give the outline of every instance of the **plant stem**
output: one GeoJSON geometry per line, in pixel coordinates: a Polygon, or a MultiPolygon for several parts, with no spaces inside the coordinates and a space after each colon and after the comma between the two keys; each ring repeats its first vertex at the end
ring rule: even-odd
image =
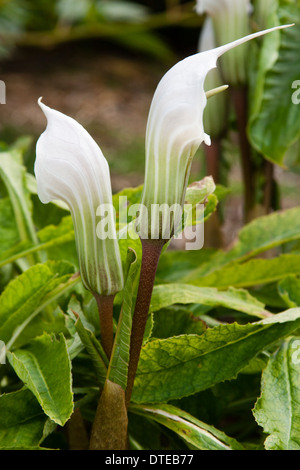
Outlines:
{"type": "Polygon", "coordinates": [[[97,408],[91,432],[89,450],[126,450],[128,447],[128,440],[127,436],[128,420],[127,410],[125,404],[125,392],[121,386],[107,379],[100,397],[97,408]]]}
{"type": "Polygon", "coordinates": [[[245,221],[250,221],[252,218],[255,205],[255,167],[252,159],[251,148],[247,135],[248,112],[247,93],[247,87],[242,87],[240,88],[231,88],[232,96],[237,118],[237,122],[239,137],[241,156],[241,161],[244,189],[245,217],[245,221]]]}
{"type": "Polygon", "coordinates": [[[130,400],[141,349],[151,300],[156,271],[161,252],[166,240],[145,239],[141,241],[142,243],[142,259],[140,277],[135,307],[132,324],[130,350],[130,355],[128,371],[128,379],[126,393],[126,406],[128,407],[130,400]]]}
{"type": "Polygon", "coordinates": [[[104,296],[106,295],[101,295],[94,293],[94,296],[96,300],[98,308],[100,324],[101,334],[101,342],[104,350],[109,360],[113,345],[113,309],[114,295],[104,296]]]}
{"type": "Polygon", "coordinates": [[[66,428],[67,432],[69,446],[69,450],[87,450],[89,446],[88,435],[86,430],[85,425],[81,412],[79,408],[75,408],[74,412],[71,417],[67,424],[66,428]]]}
{"type": "Polygon", "coordinates": [[[269,161],[265,160],[264,167],[265,184],[264,189],[264,198],[263,202],[264,210],[265,214],[269,214],[273,208],[273,199],[275,186],[274,175],[274,165],[269,161]]]}

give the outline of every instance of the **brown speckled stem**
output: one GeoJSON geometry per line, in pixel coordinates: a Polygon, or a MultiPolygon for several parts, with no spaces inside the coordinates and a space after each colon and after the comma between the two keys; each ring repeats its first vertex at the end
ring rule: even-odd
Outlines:
{"type": "Polygon", "coordinates": [[[94,294],[97,303],[99,314],[100,325],[101,333],[101,342],[104,350],[109,360],[111,355],[113,344],[113,309],[114,295],[105,296],[105,295],[94,294]]]}
{"type": "Polygon", "coordinates": [[[161,252],[166,240],[156,240],[146,239],[141,241],[142,243],[142,258],[140,278],[132,324],[130,350],[130,355],[128,373],[128,379],[126,393],[126,404],[128,408],[130,400],[141,349],[151,300],[156,271],[161,252]]]}
{"type": "Polygon", "coordinates": [[[247,133],[248,113],[247,92],[247,88],[245,87],[238,88],[232,87],[231,93],[232,93],[233,102],[237,118],[237,123],[239,138],[241,157],[241,165],[244,188],[244,197],[245,221],[249,222],[253,217],[254,206],[256,202],[255,199],[256,180],[255,167],[251,153],[251,146],[248,139],[247,133]]]}

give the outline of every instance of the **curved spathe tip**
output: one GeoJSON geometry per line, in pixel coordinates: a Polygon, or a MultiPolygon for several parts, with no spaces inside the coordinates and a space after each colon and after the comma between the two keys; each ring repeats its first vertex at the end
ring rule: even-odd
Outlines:
{"type": "Polygon", "coordinates": [[[47,122],[51,111],[51,108],[50,108],[42,102],[43,98],[42,95],[38,100],[37,102],[40,108],[43,112],[47,119],[47,122]]]}

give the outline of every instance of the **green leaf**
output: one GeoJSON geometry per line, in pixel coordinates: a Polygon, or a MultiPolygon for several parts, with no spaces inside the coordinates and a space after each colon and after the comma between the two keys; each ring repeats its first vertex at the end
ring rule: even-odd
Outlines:
{"type": "Polygon", "coordinates": [[[293,240],[300,239],[300,207],[296,207],[283,211],[278,211],[266,216],[260,217],[255,219],[250,223],[243,227],[239,233],[237,241],[232,249],[226,252],[220,251],[216,252],[209,260],[194,270],[184,278],[184,282],[189,282],[202,276],[207,275],[216,270],[230,263],[235,263],[247,260],[265,251],[293,240]]]}
{"type": "Polygon", "coordinates": [[[71,262],[75,265],[78,266],[78,261],[75,243],[75,235],[73,223],[71,216],[66,216],[61,219],[58,225],[48,225],[36,233],[40,242],[36,250],[40,251],[44,249],[47,253],[49,259],[54,260],[64,259],[71,262]]]}
{"type": "Polygon", "coordinates": [[[173,250],[164,252],[159,261],[156,276],[156,280],[161,282],[174,282],[179,281],[189,274],[192,271],[200,266],[209,262],[216,253],[214,249],[202,249],[198,251],[178,251],[173,250]]]}
{"type": "Polygon", "coordinates": [[[12,353],[8,352],[8,358],[10,363],[19,377],[35,396],[46,414],[56,423],[63,426],[70,417],[73,410],[73,399],[71,383],[71,365],[64,336],[61,334],[58,341],[53,335],[45,334],[33,340],[26,347],[16,350],[12,353]]]}
{"type": "Polygon", "coordinates": [[[20,239],[24,241],[28,240],[35,243],[37,242],[37,238],[32,218],[32,206],[30,198],[30,193],[26,186],[26,170],[21,161],[21,154],[15,150],[11,152],[0,152],[0,175],[5,185],[12,204],[16,222],[18,228],[20,239]]]}
{"type": "Polygon", "coordinates": [[[44,333],[52,333],[56,334],[63,333],[68,335],[68,330],[66,327],[66,321],[65,316],[59,306],[54,309],[50,308],[46,309],[30,321],[27,325],[13,342],[13,349],[19,348],[31,341],[34,337],[40,336],[44,333]]]}
{"type": "Polygon", "coordinates": [[[281,347],[271,356],[268,364],[262,375],[262,389],[261,396],[258,400],[253,411],[255,418],[259,425],[263,427],[265,433],[269,434],[265,442],[265,448],[268,450],[300,450],[300,399],[299,376],[299,360],[300,339],[296,337],[291,337],[282,343],[281,347]]]}
{"type": "Polygon", "coordinates": [[[40,240],[40,243],[34,244],[27,243],[26,246],[23,241],[13,247],[14,248],[2,253],[0,259],[0,266],[13,262],[16,260],[40,251],[48,251],[48,257],[53,260],[60,259],[70,259],[71,262],[77,263],[77,257],[75,245],[75,235],[71,216],[67,216],[62,218],[62,219],[58,225],[49,225],[37,232],[38,239],[40,240]]]}
{"type": "Polygon", "coordinates": [[[263,304],[255,298],[250,295],[246,290],[230,288],[226,291],[220,291],[216,288],[210,287],[199,287],[187,284],[181,284],[166,284],[155,286],[153,291],[150,308],[151,311],[156,311],[173,304],[187,304],[198,303],[203,305],[207,305],[212,307],[221,306],[243,312],[253,316],[264,317],[269,315],[268,311],[264,309],[264,304],[263,304]]]}
{"type": "Polygon", "coordinates": [[[152,332],[152,337],[157,338],[165,338],[182,334],[202,334],[206,328],[205,323],[200,318],[193,314],[192,310],[187,307],[181,307],[172,306],[174,307],[164,308],[154,313],[154,324],[152,332]]]}
{"type": "Polygon", "coordinates": [[[70,279],[74,272],[73,266],[65,262],[54,262],[48,261],[47,263],[34,265],[9,283],[3,292],[0,297],[0,338],[6,343],[8,347],[11,347],[14,341],[28,324],[53,298],[52,292],[58,289],[57,295],[60,291],[60,284],[66,283],[70,279]]]}
{"type": "MultiPolygon", "coordinates": [[[[244,263],[229,265],[215,271],[210,274],[191,281],[191,284],[199,286],[216,286],[222,289],[230,287],[228,286],[239,287],[248,287],[273,282],[283,278],[290,274],[300,274],[300,255],[294,254],[285,254],[276,258],[270,259],[254,259],[244,263]]],[[[298,305],[287,305],[290,307],[294,307],[298,305]]]]}
{"type": "Polygon", "coordinates": [[[143,187],[141,184],[140,186],[133,188],[126,188],[116,194],[113,195],[113,202],[114,208],[116,212],[116,224],[117,230],[121,230],[125,228],[134,218],[135,214],[131,217],[129,209],[131,205],[140,204],[143,187]]]}
{"type": "Polygon", "coordinates": [[[137,272],[138,265],[137,262],[136,253],[132,250],[128,250],[127,269],[127,277],[124,289],[123,298],[123,302],[120,314],[111,357],[107,377],[110,381],[121,386],[124,391],[126,389],[129,358],[130,342],[130,337],[132,321],[132,307],[134,283],[137,272]]]}
{"type": "Polygon", "coordinates": [[[21,390],[6,394],[0,395],[0,450],[26,449],[30,448],[37,447],[41,441],[46,420],[47,419],[36,399],[30,390],[23,388],[21,390]]]}
{"type": "Polygon", "coordinates": [[[188,413],[174,406],[166,404],[160,404],[159,406],[149,405],[131,405],[129,411],[130,411],[155,421],[165,426],[176,433],[189,444],[195,448],[201,450],[244,450],[243,446],[234,439],[229,437],[224,433],[211,426],[204,423],[195,418],[188,413]]]}
{"type": "Polygon", "coordinates": [[[0,199],[0,254],[1,254],[10,248],[19,241],[19,235],[17,227],[15,220],[12,206],[10,202],[9,198],[0,199]]]}
{"type": "Polygon", "coordinates": [[[131,401],[139,403],[152,403],[163,402],[188,396],[211,387],[220,382],[233,379],[250,361],[259,352],[278,339],[287,335],[300,326],[300,309],[291,309],[281,313],[257,322],[240,325],[236,323],[224,324],[208,329],[201,335],[183,335],[171,338],[154,340],[147,343],[142,349],[131,401]]]}
{"type": "Polygon", "coordinates": [[[261,57],[258,62],[260,79],[255,78],[254,85],[257,89],[258,96],[254,96],[255,104],[250,115],[249,126],[249,134],[252,145],[262,154],[275,163],[281,164],[287,150],[296,140],[300,135],[300,118],[298,106],[292,100],[293,89],[292,84],[300,77],[300,67],[298,57],[297,39],[300,33],[300,8],[296,1],[296,5],[291,3],[278,9],[279,24],[287,24],[296,23],[293,27],[277,32],[276,38],[280,37],[279,51],[275,40],[271,43],[270,38],[265,40],[261,49],[261,57]],[[257,87],[257,82],[261,85],[257,87]]]}
{"type": "Polygon", "coordinates": [[[202,180],[191,183],[187,188],[185,196],[185,204],[189,204],[194,205],[205,202],[206,198],[214,192],[216,188],[216,186],[211,176],[206,176],[202,180]]]}
{"type": "Polygon", "coordinates": [[[78,334],[92,361],[98,381],[100,385],[104,385],[105,380],[107,372],[106,362],[105,358],[105,354],[101,345],[98,341],[93,332],[84,326],[79,315],[78,315],[76,320],[75,327],[78,334]]]}
{"type": "Polygon", "coordinates": [[[295,307],[300,306],[300,279],[295,276],[288,276],[284,279],[278,283],[278,291],[280,296],[284,301],[287,306],[291,308],[295,307]]]}
{"type": "Polygon", "coordinates": [[[182,222],[175,233],[174,237],[181,239],[183,230],[193,227],[199,224],[203,224],[217,208],[218,200],[214,193],[216,186],[211,176],[208,176],[199,181],[197,181],[188,186],[185,196],[185,200],[183,208],[183,213],[182,222]]]}

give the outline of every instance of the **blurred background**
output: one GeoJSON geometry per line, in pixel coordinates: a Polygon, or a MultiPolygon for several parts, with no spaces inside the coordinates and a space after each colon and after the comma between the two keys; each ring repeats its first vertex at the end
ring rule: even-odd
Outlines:
{"type": "MultiPolygon", "coordinates": [[[[100,146],[110,165],[113,191],[118,191],[125,187],[142,184],[144,175],[144,138],[148,111],[154,91],[161,77],[175,63],[186,56],[196,53],[204,17],[195,13],[195,2],[178,0],[52,0],[0,0],[0,79],[6,83],[6,105],[0,105],[0,145],[4,148],[22,136],[30,137],[30,144],[25,154],[25,163],[29,171],[33,171],[36,140],[45,128],[45,119],[37,104],[40,95],[46,104],[76,119],[87,129],[100,146]]],[[[224,203],[224,221],[225,245],[231,244],[243,223],[241,175],[234,140],[225,148],[227,171],[225,185],[231,189],[224,203]]],[[[284,168],[276,167],[275,176],[279,180],[283,196],[282,207],[290,207],[300,203],[298,167],[284,168]]],[[[193,163],[191,180],[199,180],[207,174],[202,147],[193,163]]]]}
{"type": "MultiPolygon", "coordinates": [[[[37,100],[41,95],[46,104],[75,118],[90,132],[102,149],[111,167],[114,191],[129,185],[136,185],[143,182],[144,161],[144,139],[147,116],[153,93],[160,78],[178,59],[196,52],[198,38],[202,20],[194,13],[194,3],[170,0],[164,1],[60,0],[0,0],[0,79],[6,83],[6,105],[0,107],[0,141],[12,142],[21,135],[31,135],[34,142],[45,128],[45,119],[37,105],[37,100]]],[[[27,165],[32,169],[34,155],[31,150],[27,156],[27,165]]]]}

